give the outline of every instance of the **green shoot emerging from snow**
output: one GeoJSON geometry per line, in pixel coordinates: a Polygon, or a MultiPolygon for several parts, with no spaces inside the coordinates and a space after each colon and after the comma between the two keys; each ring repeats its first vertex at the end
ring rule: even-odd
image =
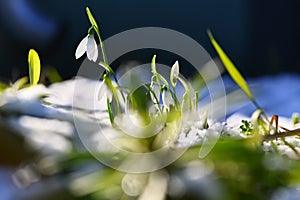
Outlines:
{"type": "Polygon", "coordinates": [[[220,57],[220,58],[228,72],[232,78],[242,90],[246,93],[249,98],[254,104],[257,108],[258,109],[260,109],[259,105],[258,105],[253,96],[245,80],[235,66],[222,49],[214,38],[211,32],[209,31],[208,30],[208,35],[212,44],[220,57]]]}
{"type": "Polygon", "coordinates": [[[295,125],[299,123],[299,114],[295,113],[294,115],[293,113],[292,120],[293,125],[295,125]]]}
{"type": "Polygon", "coordinates": [[[36,51],[32,49],[30,49],[28,56],[29,69],[29,73],[30,83],[32,85],[36,85],[38,82],[40,77],[40,73],[41,69],[39,56],[38,55],[36,51]]]}

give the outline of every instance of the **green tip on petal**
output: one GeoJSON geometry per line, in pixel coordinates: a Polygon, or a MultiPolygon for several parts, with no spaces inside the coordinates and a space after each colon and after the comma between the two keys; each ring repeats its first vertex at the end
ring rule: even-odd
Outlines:
{"type": "Polygon", "coordinates": [[[40,76],[41,67],[40,64],[40,60],[38,54],[34,49],[30,49],[28,56],[29,69],[29,73],[30,83],[32,85],[36,85],[38,83],[40,76]]]}

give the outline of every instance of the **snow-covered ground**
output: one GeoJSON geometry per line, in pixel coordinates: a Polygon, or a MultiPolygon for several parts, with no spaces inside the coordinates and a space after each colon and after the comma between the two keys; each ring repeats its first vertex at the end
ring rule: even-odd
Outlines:
{"type": "MultiPolygon", "coordinates": [[[[29,138],[29,143],[34,145],[47,155],[54,153],[62,154],[71,150],[72,146],[70,140],[75,133],[75,129],[73,125],[73,114],[71,110],[74,96],[74,80],[69,80],[62,83],[55,84],[47,88],[40,86],[33,93],[31,88],[27,91],[25,90],[16,96],[8,94],[0,99],[0,105],[4,111],[15,112],[26,116],[15,117],[15,115],[9,118],[6,123],[25,136],[29,138]],[[45,93],[50,96],[46,100],[56,105],[55,109],[50,106],[40,104],[38,96],[45,93]],[[53,133],[52,140],[46,139],[53,133]]],[[[274,76],[268,76],[247,80],[256,99],[259,104],[269,116],[275,114],[279,116],[279,121],[286,125],[293,113],[300,113],[300,76],[293,74],[282,74],[274,76]]],[[[228,124],[239,126],[242,118],[250,117],[255,108],[249,100],[238,104],[239,109],[228,115],[228,124]]],[[[16,199],[15,189],[12,189],[12,183],[7,173],[11,173],[12,169],[0,169],[0,174],[6,174],[0,181],[0,194],[4,200],[16,199]]],[[[78,97],[81,101],[76,101],[76,109],[96,110],[100,111],[106,108],[101,104],[94,104],[93,95],[86,95],[84,91],[83,95],[78,97]]],[[[79,83],[81,90],[95,92],[98,82],[82,79],[79,83]]],[[[224,83],[226,88],[234,87],[237,89],[236,85],[228,77],[224,77],[224,83]]],[[[214,126],[210,129],[223,130],[225,125],[220,122],[214,126]]],[[[90,120],[76,114],[75,117],[81,118],[85,122],[90,120]]],[[[88,127],[89,131],[93,131],[94,125],[88,127]]],[[[294,199],[289,194],[286,199],[294,199]]],[[[232,131],[235,135],[239,135],[236,130],[232,131]]],[[[197,123],[194,129],[200,129],[197,123]]],[[[186,138],[178,138],[183,142],[186,138]]],[[[280,193],[284,198],[284,191],[280,193]]],[[[75,94],[80,96],[80,93],[75,94]]]]}

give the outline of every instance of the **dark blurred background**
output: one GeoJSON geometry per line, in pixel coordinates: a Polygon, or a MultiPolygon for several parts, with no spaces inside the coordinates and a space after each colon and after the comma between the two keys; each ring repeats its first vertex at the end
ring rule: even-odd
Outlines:
{"type": "MultiPolygon", "coordinates": [[[[71,78],[75,75],[83,59],[75,60],[74,52],[78,44],[86,34],[90,25],[85,13],[85,7],[89,6],[97,19],[101,29],[103,40],[122,31],[134,28],[150,26],[170,28],[186,34],[199,42],[209,52],[212,57],[216,56],[205,31],[210,28],[221,45],[236,64],[243,74],[249,77],[284,72],[300,72],[300,62],[298,58],[300,39],[300,0],[289,0],[285,1],[279,0],[268,1],[248,0],[204,0],[183,1],[177,0],[166,0],[162,1],[156,0],[149,1],[133,0],[63,0],[0,0],[0,80],[14,80],[19,77],[27,74],[27,53],[30,48],[35,48],[40,55],[43,66],[52,66],[56,68],[63,78],[71,78]]],[[[137,55],[135,59],[145,62],[150,60],[151,56],[144,53],[141,57],[137,55]]]]}

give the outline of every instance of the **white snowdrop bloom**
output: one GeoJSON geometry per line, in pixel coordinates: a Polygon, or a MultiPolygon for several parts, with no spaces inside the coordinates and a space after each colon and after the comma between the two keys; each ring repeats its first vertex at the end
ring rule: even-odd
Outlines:
{"type": "Polygon", "coordinates": [[[107,100],[105,99],[108,98],[110,103],[112,100],[112,96],[113,96],[111,91],[107,85],[104,80],[99,84],[97,91],[98,95],[98,100],[101,101],[103,99],[107,100]]]}
{"type": "Polygon", "coordinates": [[[172,67],[171,69],[170,76],[170,80],[173,87],[177,86],[176,85],[179,74],[179,64],[177,60],[172,67]]]}
{"type": "Polygon", "coordinates": [[[94,61],[95,63],[98,57],[98,49],[97,44],[95,40],[94,36],[89,34],[84,38],[83,39],[79,44],[76,50],[75,55],[76,59],[80,58],[86,51],[88,59],[94,61]]]}
{"type": "Polygon", "coordinates": [[[168,109],[169,109],[170,105],[173,105],[174,103],[173,99],[171,95],[170,91],[169,91],[165,88],[164,90],[163,88],[162,97],[162,102],[165,108],[168,109]]]}

